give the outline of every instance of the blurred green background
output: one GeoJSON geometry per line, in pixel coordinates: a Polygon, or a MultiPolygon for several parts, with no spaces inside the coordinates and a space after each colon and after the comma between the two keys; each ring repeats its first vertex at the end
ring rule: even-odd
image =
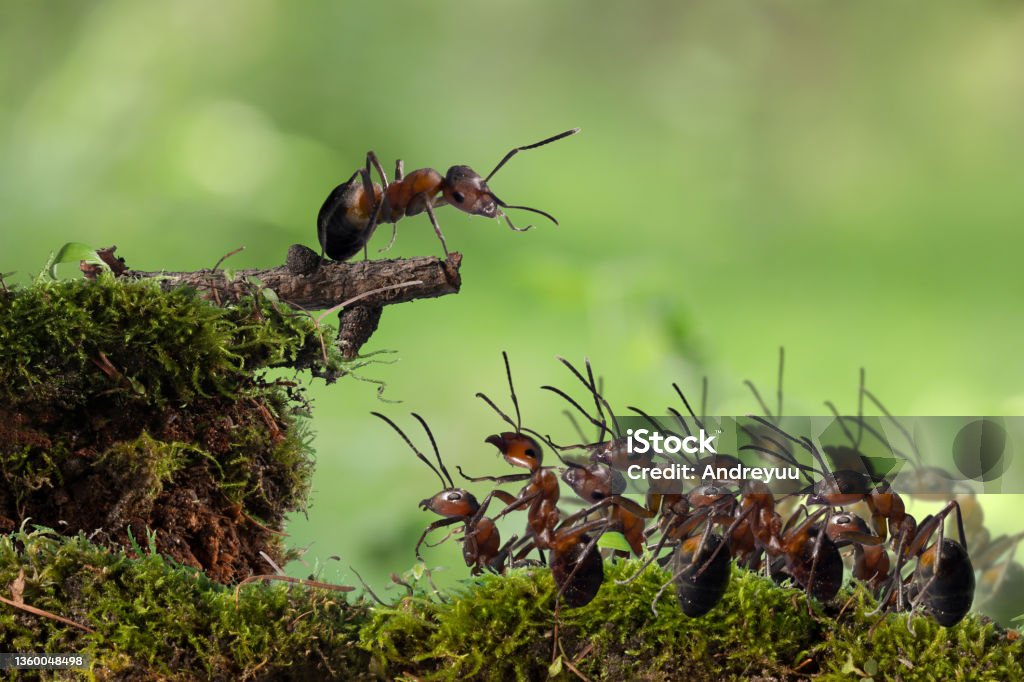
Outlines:
{"type": "MultiPolygon", "coordinates": [[[[462,294],[388,309],[367,350],[394,349],[397,364],[366,367],[364,376],[386,381],[395,406],[377,401],[375,385],[351,380],[313,388],[318,468],[311,508],[288,527],[293,545],[309,549],[291,571],[351,583],[350,563],[379,588],[414,563],[411,546],[430,517],[415,504],[436,491],[437,480],[369,410],[384,410],[411,430],[410,409],[429,419],[451,464],[462,463],[474,474],[507,472],[483,438],[503,426],[473,393],[484,390],[507,406],[500,350],[510,351],[526,420],[539,429],[568,435],[557,398],[536,388],[543,383],[573,386],[554,355],[592,358],[615,405],[637,404],[657,413],[672,401],[669,383],[711,376],[710,412],[742,413],[755,409],[741,379],[773,389],[777,347],[787,347],[787,412],[820,413],[827,397],[853,410],[859,366],[893,411],[904,414],[1021,414],[1024,410],[1022,223],[1024,211],[1024,11],[1018,2],[843,3],[713,2],[286,3],[265,1],[146,3],[111,0],[92,3],[2,3],[0,21],[0,271],[24,283],[64,241],[116,246],[131,266],[144,269],[206,268],[239,245],[247,248],[228,262],[233,268],[276,266],[294,241],[315,246],[315,217],[325,195],[376,150],[390,172],[397,156],[413,168],[468,164],[485,174],[508,149],[578,125],[581,135],[517,156],[491,183],[503,200],[545,208],[562,221],[524,234],[444,208],[437,214],[452,249],[465,253],[462,294]]],[[[441,253],[425,215],[402,222],[392,257],[441,253]]],[[[456,579],[466,575],[453,542],[427,555],[456,579]]]]}

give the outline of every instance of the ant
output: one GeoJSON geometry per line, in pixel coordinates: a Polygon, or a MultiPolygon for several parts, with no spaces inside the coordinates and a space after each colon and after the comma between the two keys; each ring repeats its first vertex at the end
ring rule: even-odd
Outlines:
{"type": "Polygon", "coordinates": [[[581,128],[574,128],[533,144],[512,148],[486,177],[482,177],[468,166],[456,165],[449,168],[444,176],[432,168],[417,169],[405,176],[403,160],[396,161],[394,182],[389,183],[377,156],[371,151],[367,153],[366,166],[356,171],[349,179],[332,190],[319,211],[317,222],[318,237],[324,254],[336,261],[347,260],[365,248],[379,223],[389,223],[394,225],[390,242],[383,250],[389,249],[394,242],[397,232],[397,222],[403,218],[426,212],[447,258],[448,250],[433,209],[449,204],[464,212],[489,218],[504,218],[511,230],[523,232],[533,227],[517,228],[501,209],[520,209],[541,215],[558,225],[557,220],[547,212],[526,206],[510,205],[499,199],[487,184],[496,172],[518,152],[543,146],[577,133],[581,128]],[[372,182],[371,169],[377,170],[382,186],[372,182]]]}
{"type": "Polygon", "coordinates": [[[476,394],[516,431],[490,435],[485,441],[495,446],[509,464],[528,469],[528,473],[503,476],[470,477],[459,471],[469,481],[492,481],[500,484],[516,481],[528,481],[517,497],[510,496],[506,507],[495,516],[496,520],[515,510],[526,507],[529,533],[522,541],[528,544],[523,556],[534,547],[540,552],[550,551],[550,566],[557,589],[556,604],[563,600],[571,607],[583,606],[593,600],[603,581],[603,561],[595,548],[600,535],[609,525],[608,519],[598,519],[573,526],[574,522],[587,516],[606,504],[607,500],[562,519],[557,506],[560,494],[559,478],[550,467],[543,467],[543,450],[534,437],[541,438],[538,434],[522,427],[519,403],[516,395],[507,353],[502,352],[510,393],[516,416],[515,421],[483,393],[476,394]]]}
{"type": "Polygon", "coordinates": [[[415,412],[411,414],[424,428],[432,445],[439,469],[435,467],[391,419],[377,412],[370,413],[386,422],[397,432],[413,451],[441,480],[443,489],[432,497],[421,501],[419,507],[445,517],[428,525],[421,535],[415,547],[415,553],[418,560],[423,561],[420,549],[428,534],[434,530],[460,522],[464,523],[463,553],[465,561],[475,576],[485,569],[499,573],[512,544],[518,539],[514,536],[504,547],[500,547],[500,536],[493,520],[482,516],[490,500],[490,494],[481,505],[472,494],[465,490],[455,487],[451,476],[442,460],[434,437],[425,420],[415,412]]]}
{"type": "Polygon", "coordinates": [[[921,606],[942,626],[950,627],[962,620],[972,605],[975,586],[975,573],[968,553],[960,505],[954,500],[947,503],[938,514],[925,517],[913,538],[897,547],[897,566],[881,599],[878,610],[887,608],[892,601],[894,584],[896,609],[902,611],[909,596],[910,602],[907,624],[909,628],[914,611],[921,606]],[[944,530],[946,516],[955,510],[960,542],[945,537],[944,530]],[[915,556],[918,562],[909,578],[909,595],[904,595],[905,587],[901,569],[915,556]],[[926,544],[937,531],[939,539],[930,545],[926,544]]]}

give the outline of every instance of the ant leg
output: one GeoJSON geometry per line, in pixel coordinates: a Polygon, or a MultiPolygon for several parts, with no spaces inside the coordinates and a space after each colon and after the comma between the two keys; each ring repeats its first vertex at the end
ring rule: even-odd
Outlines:
{"type": "Polygon", "coordinates": [[[475,528],[481,519],[485,516],[486,510],[493,498],[497,497],[507,505],[515,502],[517,498],[511,494],[500,490],[494,490],[489,493],[480,504],[478,509],[469,522],[470,527],[475,528]]]}
{"type": "MultiPolygon", "coordinates": [[[[939,568],[941,564],[942,551],[944,540],[944,516],[948,514],[950,507],[948,504],[938,516],[943,518],[939,520],[938,531],[938,540],[933,546],[933,550],[936,554],[934,561],[934,569],[932,575],[914,598],[911,603],[906,622],[906,627],[911,634],[915,634],[911,624],[914,613],[924,599],[934,583],[939,577],[939,568]]],[[[920,567],[921,557],[919,556],[914,572],[916,574],[920,567]]],[[[956,504],[955,501],[949,504],[956,504]]]]}
{"type": "Polygon", "coordinates": [[[811,568],[806,587],[809,615],[813,615],[812,598],[812,594],[814,586],[814,580],[823,539],[826,533],[828,522],[832,512],[829,508],[825,514],[825,519],[819,528],[815,538],[815,543],[812,552],[812,557],[811,568]]]}
{"type": "Polygon", "coordinates": [[[493,572],[498,573],[503,573],[505,568],[505,564],[515,543],[519,540],[519,536],[513,535],[498,551],[495,557],[488,563],[487,568],[493,572]]]}
{"type": "Polygon", "coordinates": [[[436,219],[436,217],[430,200],[425,201],[425,207],[436,234],[441,242],[446,259],[449,254],[443,234],[436,219]]]}
{"type": "MultiPolygon", "coordinates": [[[[373,151],[367,153],[366,168],[368,175],[372,166],[381,178],[383,191],[386,192],[390,184],[382,166],[378,158],[373,151]]],[[[376,203],[372,220],[368,229],[375,230],[378,224],[380,214],[383,204],[383,195],[381,201],[376,203]]],[[[397,223],[392,223],[392,234],[387,245],[377,251],[381,254],[391,249],[397,237],[397,223]]],[[[402,177],[402,163],[399,159],[396,164],[396,181],[401,181],[402,177]]],[[[364,258],[366,255],[364,246],[364,258]]]]}
{"type": "Polygon", "coordinates": [[[542,496],[542,491],[538,490],[536,492],[521,498],[516,499],[514,502],[508,505],[500,512],[492,518],[494,522],[511,512],[531,504],[533,501],[542,496]]]}
{"type": "Polygon", "coordinates": [[[423,561],[420,551],[420,548],[428,534],[436,529],[448,526],[461,521],[460,517],[449,518],[441,519],[430,524],[422,533],[415,547],[415,555],[419,561],[423,561]]]}
{"type": "MultiPolygon", "coordinates": [[[[456,535],[461,531],[464,531],[464,528],[454,528],[447,533],[441,540],[434,542],[425,542],[425,545],[429,548],[433,548],[438,546],[442,544],[450,539],[456,535]]],[[[465,540],[464,538],[459,540],[461,543],[465,540]]]]}
{"type": "Polygon", "coordinates": [[[501,484],[528,480],[532,475],[527,473],[521,474],[512,474],[500,476],[491,476],[471,477],[465,474],[458,464],[457,469],[464,479],[473,482],[489,481],[501,484]]]}
{"type": "MultiPolygon", "coordinates": [[[[755,507],[749,507],[737,517],[724,533],[723,540],[718,545],[702,566],[694,575],[694,579],[699,578],[707,569],[723,548],[729,544],[732,534],[742,521],[744,521],[749,514],[755,510],[755,507]]],[[[694,556],[698,556],[703,547],[703,545],[706,540],[702,538],[702,542],[694,556]]]]}
{"type": "Polygon", "coordinates": [[[392,234],[386,246],[378,250],[378,253],[382,253],[387,251],[391,249],[396,240],[397,234],[397,223],[392,223],[392,234]]]}
{"type": "MultiPolygon", "coordinates": [[[[687,571],[693,566],[690,562],[677,572],[673,574],[669,581],[663,584],[656,595],[651,605],[652,611],[657,618],[658,614],[656,608],[656,604],[665,590],[687,571]]],[[[705,529],[701,537],[700,543],[693,556],[695,557],[699,554],[711,532],[713,527],[713,523],[709,522],[705,525],[705,529]]],[[[675,550],[677,556],[682,546],[675,550]]]]}
{"type": "Polygon", "coordinates": [[[657,545],[653,550],[651,554],[636,571],[632,576],[624,580],[616,580],[616,585],[626,585],[631,583],[637,579],[651,564],[658,560],[658,555],[669,540],[668,534],[663,534],[657,545]]]}
{"type": "Polygon", "coordinates": [[[388,179],[378,158],[372,150],[367,153],[366,164],[366,169],[368,174],[370,173],[371,167],[377,171],[381,179],[383,187],[386,190],[389,185],[388,179]]]}
{"type": "MultiPolygon", "coordinates": [[[[367,168],[359,170],[364,194],[373,204],[370,219],[365,230],[366,238],[363,246],[364,260],[368,260],[368,250],[366,245],[375,231],[383,204],[383,200],[379,201],[376,200],[376,190],[370,174],[371,156],[375,161],[376,157],[369,151],[367,159],[367,168]]],[[[386,178],[382,175],[382,180],[384,180],[386,187],[386,178]]]]}

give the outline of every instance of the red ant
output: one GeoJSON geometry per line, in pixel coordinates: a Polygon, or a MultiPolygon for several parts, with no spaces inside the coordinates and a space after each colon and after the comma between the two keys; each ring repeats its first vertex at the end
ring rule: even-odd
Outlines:
{"type": "Polygon", "coordinates": [[[959,622],[969,611],[973,600],[975,585],[974,569],[968,553],[960,509],[957,501],[949,501],[937,515],[925,517],[915,535],[906,543],[901,542],[897,549],[897,566],[881,599],[878,609],[888,608],[892,600],[892,585],[895,584],[895,604],[897,610],[903,610],[906,598],[901,570],[911,558],[917,558],[916,566],[910,577],[909,593],[910,605],[907,623],[909,628],[913,612],[921,605],[942,626],[949,627],[959,622]],[[945,518],[955,509],[960,542],[944,537],[945,518]],[[937,531],[938,540],[930,545],[926,544],[937,531]]]}
{"type": "Polygon", "coordinates": [[[547,212],[530,207],[506,204],[495,195],[487,183],[500,168],[518,152],[543,146],[579,132],[580,128],[574,128],[536,143],[511,149],[485,178],[465,165],[451,166],[444,176],[432,168],[417,169],[404,176],[403,160],[396,161],[395,182],[389,183],[375,152],[368,152],[365,167],[358,170],[346,181],[333,189],[320,209],[317,221],[318,237],[324,254],[334,260],[343,262],[365,248],[379,223],[394,224],[391,240],[385,250],[393,244],[397,231],[397,221],[426,211],[447,257],[448,249],[434,212],[435,208],[449,204],[464,212],[489,218],[503,218],[512,230],[525,231],[533,227],[517,228],[501,209],[519,209],[539,214],[558,224],[556,219],[547,212]],[[371,169],[376,169],[383,186],[375,184],[371,177],[371,169]]]}
{"type": "Polygon", "coordinates": [[[491,494],[480,504],[473,495],[464,489],[456,488],[450,475],[442,460],[433,435],[424,419],[416,413],[411,414],[424,428],[432,445],[439,469],[435,467],[394,422],[383,414],[370,413],[386,422],[397,432],[413,451],[442,481],[443,490],[433,496],[420,502],[420,507],[445,517],[430,524],[422,533],[415,547],[416,558],[423,562],[420,549],[428,534],[434,530],[460,522],[464,523],[463,553],[465,561],[475,576],[485,569],[499,573],[512,544],[518,539],[513,537],[504,548],[500,548],[500,536],[493,520],[482,516],[490,500],[491,494]]]}
{"type": "Polygon", "coordinates": [[[535,548],[542,553],[546,550],[551,552],[549,566],[558,589],[556,600],[564,599],[570,606],[582,606],[593,600],[603,580],[603,561],[595,548],[600,535],[608,526],[608,519],[599,519],[572,526],[574,522],[585,517],[606,503],[595,505],[562,520],[557,505],[560,494],[558,478],[552,468],[542,466],[543,452],[538,442],[530,434],[539,435],[522,427],[520,409],[513,382],[507,353],[503,353],[507,379],[516,416],[514,421],[483,393],[476,394],[515,430],[490,436],[484,441],[496,446],[508,464],[529,469],[529,473],[502,476],[469,477],[459,470],[467,480],[505,483],[525,480],[528,484],[493,518],[496,520],[513,511],[526,507],[530,532],[522,541],[528,544],[526,553],[535,548]],[[588,534],[598,532],[593,538],[588,534]]]}

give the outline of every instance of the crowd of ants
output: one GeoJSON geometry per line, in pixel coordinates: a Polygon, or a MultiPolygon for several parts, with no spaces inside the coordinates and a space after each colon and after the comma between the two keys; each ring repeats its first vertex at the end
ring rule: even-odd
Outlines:
{"type": "MultiPolygon", "coordinates": [[[[492,488],[481,500],[457,484],[443,461],[427,421],[413,413],[431,442],[436,466],[387,415],[373,414],[388,423],[441,481],[442,490],[419,504],[442,518],[426,527],[414,548],[418,559],[427,536],[436,529],[462,524],[445,537],[459,536],[466,564],[474,575],[528,565],[548,565],[557,588],[555,606],[581,607],[593,601],[604,581],[604,553],[623,555],[628,552],[598,546],[605,531],[623,535],[633,555],[646,558],[636,573],[618,584],[632,583],[653,561],[672,572],[652,602],[653,611],[666,589],[673,585],[682,613],[697,618],[714,609],[727,589],[734,562],[747,570],[764,572],[779,583],[789,582],[806,592],[809,610],[814,600],[828,604],[838,595],[849,563],[851,576],[865,585],[878,599],[877,611],[908,612],[907,620],[922,610],[944,626],[953,626],[967,614],[974,600],[976,567],[993,594],[1017,565],[1011,557],[1024,534],[990,539],[979,524],[968,523],[977,542],[972,563],[961,505],[970,505],[973,495],[957,495],[951,478],[921,464],[920,453],[894,449],[862,414],[866,397],[899,429],[910,436],[861,381],[858,417],[844,417],[828,402],[850,445],[818,447],[808,436],[789,433],[781,427],[783,357],[780,352],[778,408],[773,414],[752,383],[747,382],[765,414],[747,419],[745,442],[734,455],[719,453],[685,462],[700,468],[711,462],[716,468],[733,466],[742,450],[798,468],[805,479],[785,494],[757,480],[698,480],[646,477],[646,494],[628,498],[624,474],[631,465],[646,470],[676,466],[675,456],[629,453],[627,437],[603,393],[588,360],[582,371],[565,359],[558,359],[584,387],[591,411],[559,387],[542,386],[568,402],[567,413],[580,436],[580,444],[557,445],[551,437],[524,427],[507,354],[503,354],[514,419],[484,393],[476,394],[512,429],[486,437],[508,464],[525,472],[493,476],[468,476],[457,466],[460,476],[470,482],[491,484],[492,488]],[[886,477],[874,475],[859,454],[864,433],[886,444],[892,453],[914,464],[912,494],[933,501],[940,495],[948,499],[938,512],[916,519],[886,477]],[[502,542],[496,521],[517,512],[526,512],[525,531],[502,542]],[[568,515],[560,509],[563,482],[583,502],[583,508],[568,515]],[[587,439],[574,414],[598,429],[597,439],[587,439]],[[562,466],[544,465],[545,446],[557,456],[562,466]],[[526,484],[515,495],[499,487],[518,482],[526,484]],[[947,519],[955,519],[956,536],[946,530],[947,519]],[[488,516],[496,498],[504,507],[488,516]]],[[[688,436],[705,426],[677,384],[672,384],[687,413],[668,407],[675,430],[688,436]]],[[[628,409],[666,435],[673,431],[640,409],[628,409]]]]}

